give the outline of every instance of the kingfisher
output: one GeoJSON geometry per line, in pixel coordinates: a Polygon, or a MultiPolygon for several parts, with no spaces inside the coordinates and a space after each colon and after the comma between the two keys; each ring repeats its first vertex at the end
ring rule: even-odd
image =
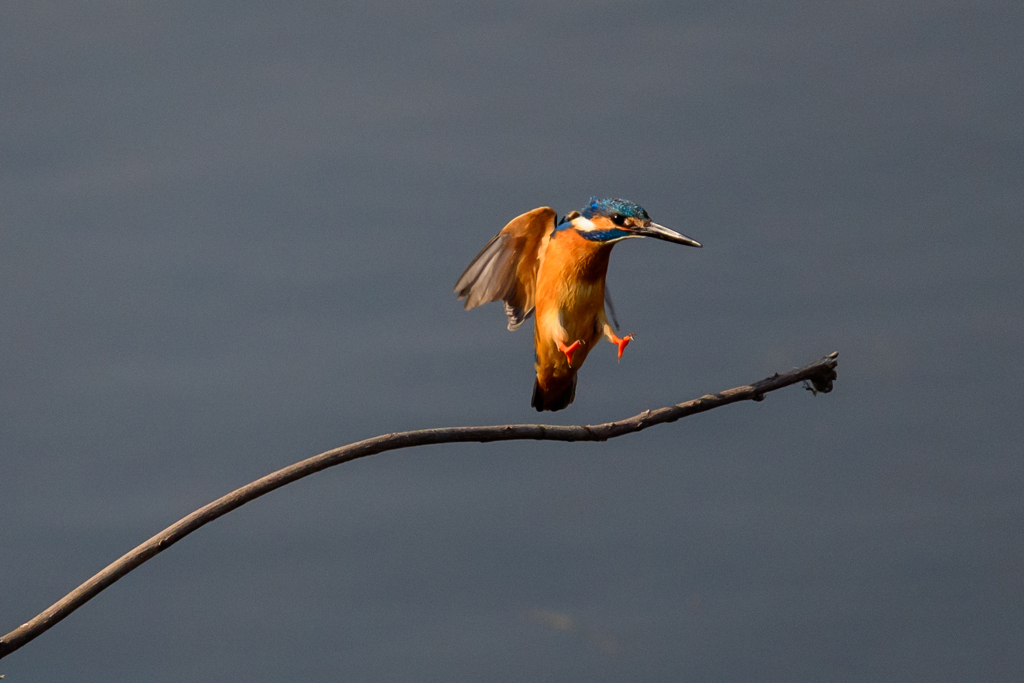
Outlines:
{"type": "Polygon", "coordinates": [[[673,230],[652,222],[645,208],[624,199],[592,197],[587,206],[560,219],[551,207],[536,208],[513,219],[487,244],[465,270],[455,286],[455,292],[467,310],[492,301],[503,301],[510,332],[518,329],[527,318],[536,313],[534,341],[536,374],[531,403],[537,411],[556,411],[566,408],[575,399],[577,373],[594,345],[602,336],[616,346],[619,360],[634,335],[617,336],[606,314],[606,301],[613,321],[615,316],[605,282],[611,248],[620,241],[632,238],[651,237],[692,247],[702,247],[700,243],[673,230]]]}

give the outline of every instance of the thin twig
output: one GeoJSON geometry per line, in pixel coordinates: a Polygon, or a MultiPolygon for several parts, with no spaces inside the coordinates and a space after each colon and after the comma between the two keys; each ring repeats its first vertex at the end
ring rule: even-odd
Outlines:
{"type": "Polygon", "coordinates": [[[35,618],[0,638],[0,658],[10,654],[46,631],[123,576],[199,528],[246,503],[285,485],[333,466],[386,451],[432,444],[463,442],[485,442],[515,440],[603,441],[729,404],[747,400],[761,401],[768,392],[806,381],[811,382],[816,392],[829,392],[836,377],[837,352],[801,368],[760,381],[657,410],[647,411],[626,420],[589,426],[521,425],[506,425],[428,429],[386,434],[327,451],[279,470],[234,491],[197,510],[135,548],[102,570],[35,618]]]}

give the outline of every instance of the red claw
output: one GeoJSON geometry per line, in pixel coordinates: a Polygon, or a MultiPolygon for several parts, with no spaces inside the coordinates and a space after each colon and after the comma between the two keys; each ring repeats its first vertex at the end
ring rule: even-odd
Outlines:
{"type": "Polygon", "coordinates": [[[558,349],[565,354],[568,363],[571,368],[573,356],[578,348],[583,344],[582,340],[578,340],[567,346],[561,342],[558,342],[558,349]]]}
{"type": "Polygon", "coordinates": [[[613,335],[611,341],[617,345],[618,349],[618,359],[622,359],[621,358],[626,347],[634,338],[634,334],[630,334],[623,338],[619,338],[613,335]]]}

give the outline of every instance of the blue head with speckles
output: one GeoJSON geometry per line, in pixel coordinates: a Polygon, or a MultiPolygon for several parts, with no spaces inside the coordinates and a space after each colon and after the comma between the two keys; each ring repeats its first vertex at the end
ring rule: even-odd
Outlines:
{"type": "Polygon", "coordinates": [[[605,243],[613,243],[623,239],[637,237],[651,237],[689,246],[700,247],[699,243],[672,230],[652,222],[646,210],[631,201],[615,198],[600,199],[592,197],[590,203],[580,211],[569,214],[558,229],[574,228],[578,234],[588,240],[605,243]]]}
{"type": "Polygon", "coordinates": [[[599,216],[611,219],[620,216],[625,219],[633,219],[633,222],[642,224],[651,221],[648,213],[640,206],[630,201],[616,198],[599,199],[595,196],[591,198],[589,205],[581,210],[581,214],[589,220],[599,216]]]}

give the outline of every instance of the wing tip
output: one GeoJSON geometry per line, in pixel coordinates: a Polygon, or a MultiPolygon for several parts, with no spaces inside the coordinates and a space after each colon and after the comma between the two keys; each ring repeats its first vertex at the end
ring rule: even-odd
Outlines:
{"type": "Polygon", "coordinates": [[[522,309],[515,306],[509,301],[505,299],[504,304],[505,312],[508,318],[508,324],[507,326],[509,331],[515,331],[528,319],[532,316],[534,308],[531,308],[527,311],[523,311],[522,309]]]}

